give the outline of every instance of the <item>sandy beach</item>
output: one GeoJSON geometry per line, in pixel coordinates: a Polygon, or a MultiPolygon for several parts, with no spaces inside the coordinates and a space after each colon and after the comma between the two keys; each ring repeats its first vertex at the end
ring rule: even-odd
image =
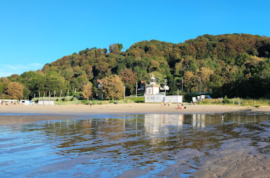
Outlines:
{"type": "Polygon", "coordinates": [[[195,106],[191,105],[186,105],[186,109],[178,110],[176,104],[173,104],[170,106],[161,107],[160,104],[146,104],[142,103],[138,104],[132,103],[134,104],[121,104],[95,105],[91,107],[88,105],[65,105],[43,106],[36,106],[38,105],[30,106],[0,106],[0,113],[14,113],[21,114],[25,113],[38,114],[45,114],[68,115],[78,115],[101,114],[123,114],[127,113],[136,114],[161,113],[180,113],[184,114],[195,113],[215,113],[232,112],[245,110],[260,111],[270,111],[270,108],[258,109],[254,107],[235,106],[221,105],[199,105],[195,106]]]}
{"type": "Polygon", "coordinates": [[[42,120],[53,120],[68,119],[82,117],[87,117],[95,115],[106,114],[112,115],[123,114],[186,114],[190,114],[199,113],[203,114],[212,113],[223,113],[227,112],[248,111],[255,111],[270,112],[270,108],[266,108],[258,109],[254,107],[233,106],[213,105],[199,105],[195,106],[189,105],[185,106],[188,108],[180,110],[178,109],[176,103],[171,106],[161,107],[160,104],[148,104],[142,103],[138,104],[132,103],[134,104],[121,104],[95,105],[91,107],[86,105],[65,105],[43,106],[0,106],[0,125],[21,124],[30,123],[42,120]]]}

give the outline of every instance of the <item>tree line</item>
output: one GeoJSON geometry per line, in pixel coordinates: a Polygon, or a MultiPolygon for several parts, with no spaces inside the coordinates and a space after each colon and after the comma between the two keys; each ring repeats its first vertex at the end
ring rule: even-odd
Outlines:
{"type": "Polygon", "coordinates": [[[41,94],[48,96],[48,92],[56,92],[59,97],[61,90],[63,95],[67,95],[68,90],[71,96],[75,88],[82,98],[99,97],[98,80],[116,83],[115,85],[107,85],[103,84],[102,90],[105,98],[110,99],[122,98],[123,83],[125,83],[127,95],[133,94],[135,88],[136,82],[146,81],[148,82],[153,72],[159,83],[164,84],[165,78],[170,88],[169,94],[176,94],[178,89],[182,90],[182,79],[184,92],[198,92],[201,83],[201,92],[213,92],[213,96],[244,97],[258,98],[263,97],[270,97],[270,38],[263,36],[244,34],[225,34],[223,35],[204,35],[178,44],[163,42],[155,40],[147,41],[142,41],[134,44],[127,50],[123,52],[123,45],[118,43],[109,46],[109,50],[98,48],[87,48],[77,53],[62,57],[54,62],[46,64],[41,70],[25,72],[21,75],[12,75],[8,77],[2,77],[0,80],[0,94],[2,98],[6,97],[15,98],[32,98],[41,94]]]}

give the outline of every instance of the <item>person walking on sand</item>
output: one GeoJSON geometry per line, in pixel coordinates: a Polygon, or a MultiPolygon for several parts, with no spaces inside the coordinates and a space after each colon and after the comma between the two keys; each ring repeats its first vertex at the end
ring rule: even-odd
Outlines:
{"type": "Polygon", "coordinates": [[[92,100],[90,100],[90,108],[92,108],[92,100]]]}

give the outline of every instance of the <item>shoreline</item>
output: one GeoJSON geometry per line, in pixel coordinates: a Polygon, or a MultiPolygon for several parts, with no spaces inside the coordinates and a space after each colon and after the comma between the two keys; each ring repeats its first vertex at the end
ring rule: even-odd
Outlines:
{"type": "Polygon", "coordinates": [[[247,106],[213,105],[199,105],[195,106],[187,105],[187,109],[181,110],[177,109],[177,104],[172,104],[171,106],[161,107],[157,104],[133,103],[131,104],[123,104],[93,105],[90,109],[90,105],[65,105],[43,106],[0,106],[0,126],[3,125],[26,124],[44,120],[62,120],[79,118],[94,117],[99,117],[102,115],[106,116],[109,115],[118,115],[159,114],[213,114],[235,112],[270,112],[270,107],[265,107],[260,109],[253,107],[247,106]]]}

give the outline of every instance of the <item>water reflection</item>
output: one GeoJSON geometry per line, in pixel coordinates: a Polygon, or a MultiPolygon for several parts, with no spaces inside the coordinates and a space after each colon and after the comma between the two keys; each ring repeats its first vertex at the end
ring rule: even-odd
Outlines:
{"type": "MultiPolygon", "coordinates": [[[[4,126],[0,127],[0,153],[3,157],[0,161],[0,177],[30,176],[47,177],[59,175],[63,176],[100,177],[113,177],[121,175],[129,175],[129,177],[146,176],[166,176],[173,175],[178,177],[187,175],[202,164],[200,158],[211,155],[211,150],[217,150],[227,140],[234,138],[247,138],[251,139],[251,143],[255,147],[258,140],[270,132],[269,128],[268,115],[245,114],[234,113],[225,115],[215,114],[210,115],[204,114],[180,115],[159,114],[137,115],[128,115],[117,118],[92,118],[61,121],[42,121],[34,124],[11,126],[4,126]],[[265,134],[260,136],[258,134],[265,134]],[[175,171],[168,171],[172,169],[175,171]]],[[[265,153],[269,151],[269,147],[267,143],[264,148],[258,147],[258,151],[265,153]]],[[[265,138],[264,141],[268,143],[270,140],[265,138]]]]}

